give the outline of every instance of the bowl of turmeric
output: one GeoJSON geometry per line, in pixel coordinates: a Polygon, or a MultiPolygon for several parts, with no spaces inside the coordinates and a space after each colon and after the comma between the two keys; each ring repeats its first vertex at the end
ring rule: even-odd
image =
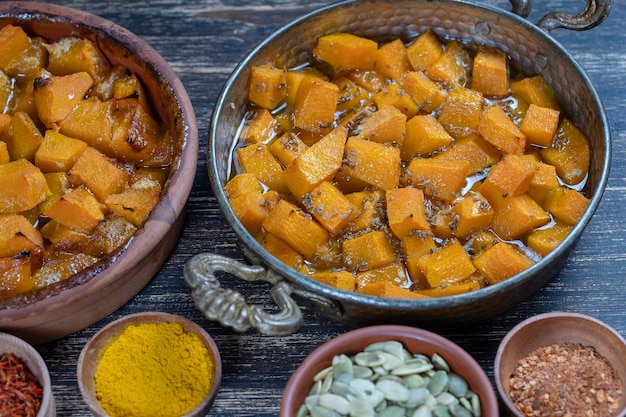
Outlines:
{"type": "Polygon", "coordinates": [[[478,321],[502,312],[534,294],[555,275],[582,234],[601,199],[609,175],[611,142],[607,117],[593,85],[577,62],[548,33],[555,27],[586,30],[599,24],[609,14],[609,1],[591,1],[581,17],[550,13],[533,26],[525,18],[531,5],[513,1],[513,13],[467,1],[350,1],[339,2],[303,16],[260,43],[235,69],[216,104],[210,126],[207,155],[211,185],[226,219],[238,235],[250,264],[234,264],[215,254],[199,254],[188,262],[185,273],[198,307],[210,318],[237,329],[262,326],[262,332],[289,333],[298,326],[301,315],[292,294],[314,306],[320,313],[349,324],[406,323],[427,326],[457,325],[478,321]],[[265,280],[275,284],[273,296],[284,309],[278,314],[261,313],[219,285],[215,272],[224,270],[247,280],[265,280]],[[238,305],[224,316],[224,302],[238,305]]]}
{"type": "Polygon", "coordinates": [[[110,21],[75,9],[42,3],[12,2],[0,4],[0,102],[5,111],[0,117],[0,328],[35,344],[58,338],[87,327],[119,308],[142,289],[156,273],[172,249],[183,226],[186,202],[194,180],[198,149],[197,126],[192,106],[183,85],[166,61],[139,37],[110,21]]]}
{"type": "Polygon", "coordinates": [[[159,312],[143,312],[125,316],[105,326],[89,340],[82,350],[77,363],[77,378],[82,397],[94,415],[100,417],[165,415],[175,417],[204,417],[213,404],[220,385],[222,368],[219,349],[209,334],[193,321],[171,314],[159,312]]]}

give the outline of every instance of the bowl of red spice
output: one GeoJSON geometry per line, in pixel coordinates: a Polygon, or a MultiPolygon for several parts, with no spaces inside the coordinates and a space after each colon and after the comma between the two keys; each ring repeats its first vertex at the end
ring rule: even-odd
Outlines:
{"type": "Polygon", "coordinates": [[[13,335],[0,332],[0,415],[5,416],[50,417],[56,416],[56,408],[51,386],[50,376],[46,363],[36,349],[25,341],[13,335]]]}
{"type": "Polygon", "coordinates": [[[502,340],[496,354],[494,366],[494,378],[502,401],[512,416],[567,416],[576,417],[589,416],[626,417],[626,396],[623,391],[626,380],[626,341],[617,331],[596,318],[577,313],[565,312],[552,312],[534,316],[516,325],[502,340]]]}
{"type": "Polygon", "coordinates": [[[215,399],[221,380],[221,359],[217,346],[209,334],[194,322],[176,315],[159,312],[145,312],[125,316],[103,327],[83,348],[77,364],[77,378],[82,397],[92,413],[98,417],[119,417],[124,416],[149,417],[158,415],[174,417],[204,417],[215,399]]]}

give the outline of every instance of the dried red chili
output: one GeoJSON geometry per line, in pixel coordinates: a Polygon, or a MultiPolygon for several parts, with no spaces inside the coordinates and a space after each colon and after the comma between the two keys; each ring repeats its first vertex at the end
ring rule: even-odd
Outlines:
{"type": "Polygon", "coordinates": [[[15,355],[10,353],[0,355],[0,416],[7,417],[27,417],[36,416],[40,408],[43,395],[43,390],[37,379],[29,369],[26,364],[15,355]]]}
{"type": "Polygon", "coordinates": [[[592,347],[580,344],[567,343],[563,344],[554,344],[537,349],[519,361],[509,382],[510,388],[509,395],[518,410],[527,416],[538,417],[586,417],[590,416],[601,417],[613,416],[617,410],[622,392],[622,383],[611,364],[592,347]]]}

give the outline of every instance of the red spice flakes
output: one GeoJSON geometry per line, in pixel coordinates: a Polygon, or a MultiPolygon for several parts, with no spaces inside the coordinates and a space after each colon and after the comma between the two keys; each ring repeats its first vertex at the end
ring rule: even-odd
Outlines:
{"type": "Polygon", "coordinates": [[[36,378],[24,363],[12,353],[8,353],[0,355],[0,416],[5,417],[32,417],[36,416],[40,408],[43,395],[43,390],[36,378]]]}
{"type": "Polygon", "coordinates": [[[606,417],[613,416],[617,410],[622,392],[622,383],[611,364],[592,347],[571,343],[554,344],[537,349],[519,361],[510,380],[510,398],[517,408],[527,416],[538,417],[606,417]]]}

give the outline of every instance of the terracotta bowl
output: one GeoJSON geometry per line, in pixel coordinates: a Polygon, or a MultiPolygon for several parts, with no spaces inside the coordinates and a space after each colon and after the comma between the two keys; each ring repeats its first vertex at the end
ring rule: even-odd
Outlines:
{"type": "Polygon", "coordinates": [[[29,35],[42,37],[51,42],[65,36],[78,36],[96,41],[104,54],[112,63],[125,65],[140,78],[161,120],[172,125],[176,143],[171,173],[160,201],[145,224],[122,251],[98,266],[97,270],[76,275],[64,282],[51,285],[45,289],[0,300],[0,329],[18,336],[34,344],[59,338],[89,326],[118,309],[140,291],[151,280],[173,248],[183,226],[186,204],[195,176],[198,151],[197,124],[191,102],[179,78],[163,58],[140,38],[122,27],[97,16],[70,8],[49,4],[29,2],[2,2],[0,6],[0,27],[10,23],[22,26],[29,35]]]}
{"type": "MultiPolygon", "coordinates": [[[[515,326],[502,340],[497,351],[494,364],[494,376],[497,388],[502,401],[512,416],[525,417],[522,413],[518,411],[509,396],[509,380],[518,361],[536,349],[551,344],[574,343],[592,347],[612,365],[625,388],[626,386],[626,342],[620,334],[604,323],[592,317],[583,314],[563,312],[552,312],[531,317],[515,326]]],[[[619,410],[614,416],[621,417],[626,416],[626,394],[622,393],[619,410]]]]}
{"type": "Polygon", "coordinates": [[[452,371],[464,378],[469,383],[469,388],[479,396],[484,417],[499,417],[497,398],[490,381],[485,372],[472,356],[455,343],[435,333],[422,329],[409,326],[395,325],[379,325],[359,328],[348,332],[334,338],[320,346],[307,356],[290,378],[283,393],[279,417],[294,417],[304,402],[314,383],[313,377],[331,364],[334,356],[341,354],[351,355],[360,352],[367,346],[375,342],[394,340],[401,342],[408,351],[415,354],[420,353],[430,357],[435,353],[439,354],[448,364],[452,371]]]}
{"type": "Polygon", "coordinates": [[[42,386],[43,390],[43,395],[41,405],[38,413],[36,417],[56,417],[56,407],[51,385],[50,375],[46,363],[36,349],[25,341],[15,336],[5,333],[0,333],[0,355],[11,353],[15,354],[26,365],[42,386]]]}
{"type": "Polygon", "coordinates": [[[92,413],[97,417],[108,417],[96,397],[96,392],[94,376],[101,357],[101,351],[112,339],[117,337],[130,325],[138,325],[146,323],[178,323],[183,327],[184,331],[196,334],[203,342],[208,350],[214,365],[213,381],[208,394],[193,410],[181,417],[198,417],[205,416],[213,403],[220,386],[222,371],[221,357],[217,346],[209,334],[202,328],[194,322],[176,315],[160,312],[145,312],[125,316],[105,326],[88,341],[81,351],[77,365],[77,380],[82,397],[92,413]]]}

